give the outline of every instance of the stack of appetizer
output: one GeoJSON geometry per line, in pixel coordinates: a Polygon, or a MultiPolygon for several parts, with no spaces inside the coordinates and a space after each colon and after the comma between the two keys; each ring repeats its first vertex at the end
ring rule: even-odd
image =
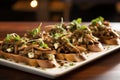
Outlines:
{"type": "Polygon", "coordinates": [[[87,54],[89,54],[88,51],[99,52],[104,50],[102,43],[107,44],[113,45],[117,45],[120,44],[120,41],[119,36],[116,31],[111,28],[109,22],[105,21],[104,20],[102,17],[99,17],[93,20],[92,20],[89,26],[83,25],[81,23],[81,18],[76,19],[69,23],[63,23],[63,20],[61,20],[61,23],[56,25],[51,25],[45,26],[45,30],[41,30],[41,24],[36,28],[30,31],[29,31],[22,37],[15,33],[7,34],[6,38],[2,41],[0,41],[0,56],[6,59],[14,60],[15,62],[19,62],[27,64],[33,66],[45,68],[51,68],[56,67],[60,65],[57,61],[58,60],[75,61],[73,62],[79,61],[83,61],[87,59],[86,53],[87,54]]]}

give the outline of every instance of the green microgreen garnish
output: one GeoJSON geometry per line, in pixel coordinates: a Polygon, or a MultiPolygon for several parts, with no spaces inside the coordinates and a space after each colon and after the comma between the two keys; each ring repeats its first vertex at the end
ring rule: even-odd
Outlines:
{"type": "Polygon", "coordinates": [[[77,25],[81,24],[82,20],[83,19],[79,18],[74,20],[70,23],[76,25],[77,25]]]}
{"type": "Polygon", "coordinates": [[[12,34],[7,34],[6,39],[5,37],[5,41],[9,42],[12,41],[17,41],[21,40],[20,36],[19,35],[15,33],[10,33],[12,34]]]}
{"type": "Polygon", "coordinates": [[[101,17],[96,18],[91,21],[92,23],[92,25],[100,24],[101,25],[104,20],[104,18],[100,16],[101,17]]]}
{"type": "Polygon", "coordinates": [[[60,29],[61,29],[62,33],[66,33],[66,31],[63,27],[63,18],[61,18],[61,22],[60,25],[55,26],[60,29]]]}
{"type": "Polygon", "coordinates": [[[40,23],[38,27],[39,28],[36,28],[31,31],[29,31],[29,34],[33,36],[31,37],[35,37],[39,35],[41,30],[41,27],[42,23],[40,23]]]}
{"type": "Polygon", "coordinates": [[[42,39],[39,39],[39,46],[43,48],[48,48],[48,45],[45,43],[44,42],[42,39]]]}
{"type": "Polygon", "coordinates": [[[71,66],[72,66],[76,65],[73,63],[68,64],[71,66]]]}
{"type": "Polygon", "coordinates": [[[73,31],[77,29],[80,29],[82,20],[83,19],[79,18],[74,20],[70,23],[71,25],[71,26],[70,30],[73,31]]]}
{"type": "Polygon", "coordinates": [[[55,33],[54,36],[55,39],[57,39],[62,36],[64,35],[60,33],[55,33]]]}

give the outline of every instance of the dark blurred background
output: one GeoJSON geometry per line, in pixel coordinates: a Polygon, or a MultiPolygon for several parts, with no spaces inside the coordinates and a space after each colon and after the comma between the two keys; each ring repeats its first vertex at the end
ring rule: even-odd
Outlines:
{"type": "Polygon", "coordinates": [[[0,0],[0,21],[60,21],[61,17],[65,18],[64,19],[64,21],[70,21],[76,18],[80,17],[84,20],[82,21],[89,21],[94,18],[101,16],[103,16],[106,20],[119,22],[120,20],[120,1],[118,0],[0,0]]]}

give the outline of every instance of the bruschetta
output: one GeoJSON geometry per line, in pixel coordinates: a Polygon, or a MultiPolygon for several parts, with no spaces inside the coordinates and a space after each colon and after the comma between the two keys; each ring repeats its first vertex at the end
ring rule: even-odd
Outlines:
{"type": "Polygon", "coordinates": [[[105,22],[102,17],[100,17],[96,19],[92,21],[92,22],[89,26],[83,25],[81,23],[81,18],[76,19],[69,23],[63,23],[63,19],[60,24],[54,25],[48,25],[44,27],[44,30],[41,30],[41,23],[38,28],[35,28],[30,31],[29,31],[22,37],[15,33],[7,34],[6,38],[2,41],[0,41],[0,56],[5,58],[6,59],[14,60],[16,62],[24,63],[29,65],[39,67],[46,68],[50,68],[57,67],[60,65],[57,60],[63,60],[75,62],[78,62],[86,60],[87,58],[88,51],[99,52],[104,50],[103,46],[101,43],[101,42],[107,44],[120,44],[119,36],[116,31],[111,28],[108,22],[105,22]]]}
{"type": "Polygon", "coordinates": [[[115,30],[112,29],[109,22],[108,21],[104,21],[104,18],[103,17],[99,17],[97,18],[92,20],[90,25],[89,26],[90,30],[91,29],[93,35],[99,38],[102,43],[106,44],[115,45],[119,45],[120,44],[120,40],[119,37],[120,37],[115,30]]]}
{"type": "Polygon", "coordinates": [[[26,37],[21,38],[20,36],[15,33],[11,33],[13,34],[8,34],[6,38],[3,40],[4,41],[0,43],[1,44],[0,47],[1,51],[0,52],[0,56],[1,56],[7,59],[14,60],[15,62],[19,62],[27,64],[33,66],[45,68],[52,68],[58,66],[59,66],[59,65],[56,60],[55,57],[56,52],[55,50],[51,50],[47,45],[42,39],[43,38],[34,39],[24,38],[26,37]]]}
{"type": "Polygon", "coordinates": [[[100,41],[99,43],[99,39],[93,35],[92,36],[92,31],[89,29],[90,28],[85,25],[81,25],[81,19],[79,18],[77,19],[72,21],[70,24],[66,25],[66,30],[72,33],[70,39],[71,37],[71,42],[75,45],[80,46],[84,46],[87,50],[99,52],[99,51],[103,51],[103,47],[101,43],[100,41]]]}

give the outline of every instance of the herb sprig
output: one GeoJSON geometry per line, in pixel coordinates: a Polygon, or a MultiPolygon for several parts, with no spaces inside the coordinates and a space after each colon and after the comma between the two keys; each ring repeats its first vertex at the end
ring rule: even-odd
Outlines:
{"type": "Polygon", "coordinates": [[[27,33],[33,37],[33,38],[37,37],[40,33],[41,31],[41,27],[42,23],[40,23],[38,27],[28,32],[30,33],[27,33]]]}
{"type": "Polygon", "coordinates": [[[14,41],[18,41],[22,39],[21,38],[18,34],[14,33],[10,33],[12,34],[7,34],[6,38],[5,39],[6,42],[14,41]]]}
{"type": "Polygon", "coordinates": [[[96,18],[91,21],[92,25],[96,25],[97,24],[101,25],[104,20],[104,18],[100,16],[101,17],[96,18]]]}

